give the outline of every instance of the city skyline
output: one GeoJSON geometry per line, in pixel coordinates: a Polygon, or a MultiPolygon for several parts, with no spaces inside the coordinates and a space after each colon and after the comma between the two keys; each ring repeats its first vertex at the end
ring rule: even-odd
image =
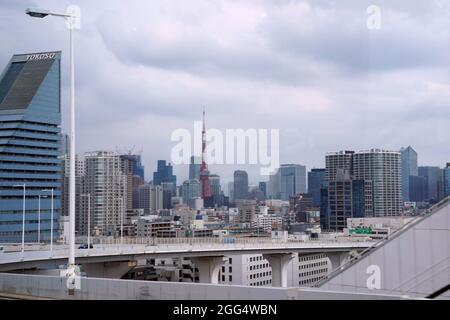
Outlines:
{"type": "MultiPolygon", "coordinates": [[[[208,110],[208,128],[280,128],[280,163],[298,163],[309,168],[324,168],[323,155],[329,151],[351,149],[359,150],[375,148],[397,150],[404,146],[412,145],[419,155],[419,165],[444,166],[449,154],[442,146],[450,143],[445,127],[450,115],[445,105],[448,95],[449,82],[446,76],[448,69],[444,55],[448,46],[446,32],[448,6],[438,1],[411,7],[403,0],[393,4],[383,3],[381,30],[367,30],[366,2],[348,1],[345,6],[337,8],[326,2],[239,3],[194,1],[199,6],[177,5],[169,1],[163,4],[134,3],[122,11],[122,4],[106,4],[109,14],[99,13],[98,9],[87,1],[78,1],[83,16],[81,28],[77,33],[77,86],[80,90],[77,105],[78,142],[77,149],[81,152],[97,150],[113,150],[135,145],[143,149],[142,157],[148,173],[154,171],[158,159],[170,159],[170,133],[177,128],[191,128],[194,121],[200,120],[203,106],[208,110]],[[333,33],[337,26],[353,28],[348,34],[333,33]],[[194,23],[200,15],[206,17],[202,22],[194,23]],[[110,77],[111,69],[122,77],[110,77]],[[394,41],[398,51],[389,48],[394,41]],[[150,19],[139,12],[150,14],[150,19]],[[93,134],[99,130],[105,134],[93,134]]],[[[52,19],[41,23],[23,15],[23,7],[35,7],[34,1],[0,4],[5,17],[0,23],[0,36],[7,49],[0,53],[0,64],[4,66],[13,53],[62,50],[62,85],[63,131],[67,122],[67,43],[61,42],[67,30],[52,19]],[[21,24],[14,36],[6,31],[21,24]]],[[[230,182],[235,169],[247,170],[251,184],[258,184],[257,166],[224,166],[210,165],[210,171],[220,175],[222,183],[230,182]]],[[[173,172],[183,180],[187,177],[187,166],[176,165],[173,172]]],[[[56,9],[66,7],[70,1],[49,1],[47,5],[56,9]]]]}

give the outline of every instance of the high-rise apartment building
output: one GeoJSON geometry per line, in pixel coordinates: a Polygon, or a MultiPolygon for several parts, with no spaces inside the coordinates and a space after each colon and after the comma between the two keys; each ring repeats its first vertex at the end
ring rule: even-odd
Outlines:
{"type": "MultiPolygon", "coordinates": [[[[126,218],[127,194],[127,175],[122,172],[123,166],[121,157],[111,152],[99,151],[97,152],[85,153],[85,174],[83,182],[83,194],[90,194],[90,199],[91,232],[97,233],[103,235],[116,235],[120,230],[120,225],[125,223],[126,218]]],[[[88,197],[81,197],[82,205],[82,209],[79,218],[81,220],[87,221],[88,209],[88,197]]],[[[82,223],[79,233],[84,234],[88,233],[84,229],[87,224],[82,223]]]]}
{"type": "Polygon", "coordinates": [[[355,180],[363,180],[367,182],[372,181],[373,203],[373,216],[390,216],[401,215],[403,208],[401,189],[401,160],[400,153],[395,151],[390,151],[375,149],[365,151],[359,151],[353,155],[352,162],[353,176],[355,180]]]}
{"type": "Polygon", "coordinates": [[[248,197],[248,190],[249,186],[248,179],[248,175],[246,171],[240,170],[236,170],[234,173],[234,201],[238,200],[247,199],[248,197]]]}
{"type": "Polygon", "coordinates": [[[22,54],[14,55],[8,63],[0,79],[0,238],[0,242],[20,242],[23,234],[26,242],[45,241],[50,241],[52,228],[54,240],[59,236],[59,220],[61,205],[61,175],[62,171],[61,162],[58,158],[61,154],[61,102],[60,51],[34,54],[22,54]],[[25,233],[22,233],[23,206],[25,203],[25,233]],[[53,216],[51,210],[51,190],[53,190],[53,216]],[[40,204],[40,222],[39,219],[39,202],[40,204]]]}
{"type": "Polygon", "coordinates": [[[328,180],[328,186],[321,189],[321,224],[324,229],[341,230],[346,227],[346,219],[354,217],[377,216],[391,216],[401,214],[403,209],[401,190],[401,163],[400,152],[373,149],[368,151],[343,151],[326,154],[326,173],[328,180]]]}
{"type": "Polygon", "coordinates": [[[139,203],[138,208],[144,209],[145,214],[155,213],[156,212],[163,209],[163,191],[161,186],[156,186],[149,184],[143,184],[138,187],[139,203]]]}
{"type": "Polygon", "coordinates": [[[410,176],[418,176],[418,167],[417,152],[410,146],[400,149],[401,157],[401,175],[402,193],[402,197],[403,201],[410,201],[409,189],[410,181],[410,176]]]}
{"type": "Polygon", "coordinates": [[[342,169],[344,172],[348,172],[352,173],[352,158],[355,152],[353,151],[341,151],[337,152],[329,153],[326,156],[326,176],[328,181],[335,180],[338,169],[342,169]]]}
{"type": "Polygon", "coordinates": [[[131,212],[133,208],[137,208],[139,200],[138,197],[138,187],[145,183],[144,176],[144,167],[141,162],[141,156],[132,154],[125,154],[120,156],[122,164],[122,172],[127,175],[127,211],[131,212]]]}

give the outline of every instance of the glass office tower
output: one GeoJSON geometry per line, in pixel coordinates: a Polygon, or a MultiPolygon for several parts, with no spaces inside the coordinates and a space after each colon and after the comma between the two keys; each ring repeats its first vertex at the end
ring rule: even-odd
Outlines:
{"type": "Polygon", "coordinates": [[[57,239],[59,235],[59,227],[58,223],[61,203],[61,163],[58,157],[61,151],[60,144],[61,121],[60,98],[60,52],[49,52],[45,53],[14,55],[0,77],[0,242],[21,242],[22,234],[23,204],[25,203],[25,230],[24,237],[26,242],[49,241],[53,230],[53,238],[57,239]],[[54,194],[52,211],[51,190],[54,194]],[[25,190],[25,201],[22,198],[25,190]]]}

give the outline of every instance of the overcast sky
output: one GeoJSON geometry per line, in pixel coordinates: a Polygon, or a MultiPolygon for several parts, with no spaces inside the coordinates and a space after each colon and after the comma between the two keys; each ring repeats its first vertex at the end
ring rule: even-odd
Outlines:
{"type": "MultiPolygon", "coordinates": [[[[68,31],[58,18],[32,19],[23,13],[28,6],[64,11],[68,5],[75,4],[81,8],[81,29],[76,31],[77,147],[79,152],[98,150],[129,150],[134,144],[136,152],[141,150],[147,178],[151,176],[157,159],[170,159],[170,152],[175,143],[170,141],[171,132],[179,127],[193,130],[193,121],[201,119],[202,107],[206,106],[208,127],[224,130],[228,128],[280,129],[280,162],[304,164],[307,168],[324,166],[324,153],[344,149],[382,148],[395,150],[411,144],[419,154],[419,164],[441,166],[450,161],[450,2],[445,0],[403,1],[288,1],[280,0],[224,1],[214,0],[164,1],[70,1],[56,0],[40,1],[0,0],[0,65],[2,69],[14,53],[63,50],[63,130],[67,122],[68,98],[68,31]],[[377,4],[381,10],[381,29],[367,29],[367,6],[377,4]]],[[[224,184],[231,179],[236,166],[216,166],[209,169],[221,175],[224,184]]],[[[259,166],[244,166],[250,172],[250,183],[258,183],[259,166]]],[[[187,166],[177,166],[175,170],[180,184],[187,176],[187,166]]]]}

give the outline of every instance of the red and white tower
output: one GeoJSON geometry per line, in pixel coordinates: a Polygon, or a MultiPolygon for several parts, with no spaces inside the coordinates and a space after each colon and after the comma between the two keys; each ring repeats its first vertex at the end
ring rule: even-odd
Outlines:
{"type": "Polygon", "coordinates": [[[212,193],[211,190],[211,186],[209,178],[209,173],[208,166],[206,162],[206,135],[205,116],[205,112],[203,109],[203,120],[202,141],[202,161],[200,169],[200,178],[201,194],[201,198],[204,199],[210,197],[211,197],[212,193]]]}

